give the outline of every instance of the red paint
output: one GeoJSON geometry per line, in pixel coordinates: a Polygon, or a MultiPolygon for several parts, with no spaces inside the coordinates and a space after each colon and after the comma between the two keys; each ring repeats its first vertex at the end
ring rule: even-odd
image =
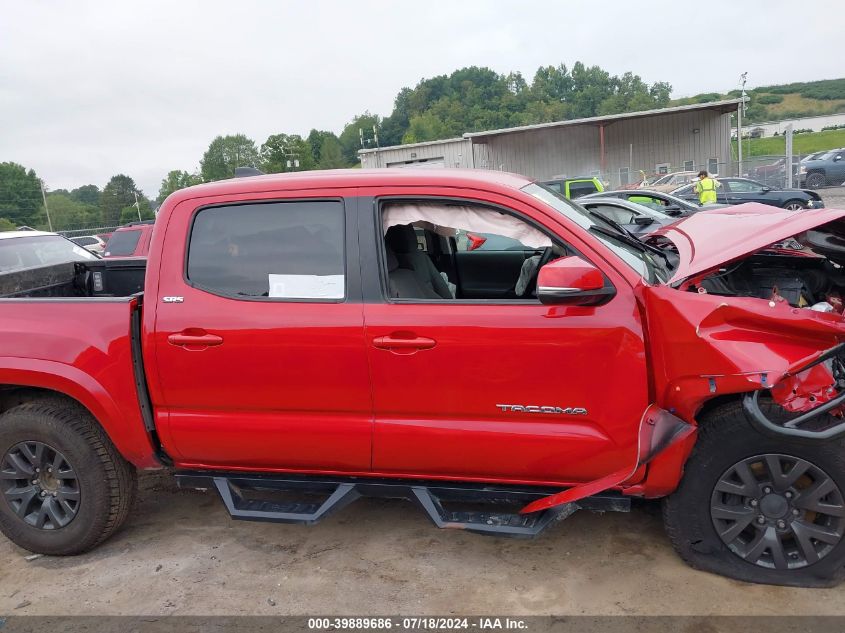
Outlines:
{"type": "MultiPolygon", "coordinates": [[[[151,235],[143,311],[142,347],[158,436],[178,467],[252,471],[322,473],[570,486],[590,491],[609,485],[632,495],[661,496],[674,490],[695,440],[694,430],[645,460],[642,426],[650,411],[667,410],[692,425],[702,405],[715,396],[760,389],[789,379],[790,372],[845,338],[845,322],[840,315],[798,310],[756,299],[700,295],[665,286],[648,286],[593,235],[521,190],[529,181],[511,174],[454,170],[345,170],[227,180],[178,191],[164,202],[151,235]],[[216,296],[188,285],[182,275],[191,214],[206,204],[312,197],[353,200],[357,196],[442,196],[507,207],[572,245],[595,269],[590,273],[569,257],[543,269],[543,281],[578,284],[610,282],[617,294],[603,305],[389,303],[352,297],[341,303],[243,301],[216,296]],[[531,411],[546,405],[587,409],[586,415],[547,415],[531,411]],[[181,303],[162,303],[162,297],[184,297],[181,303]]],[[[135,301],[62,303],[7,299],[0,315],[0,382],[36,386],[67,393],[89,408],[128,460],[143,468],[156,464],[140,417],[131,366],[129,320],[135,301]]],[[[676,278],[698,274],[798,232],[845,216],[845,211],[763,212],[747,205],[720,213],[701,212],[662,231],[677,240],[683,266],[676,278]]],[[[813,394],[818,376],[791,379],[813,394]]]]}
{"type": "Polygon", "coordinates": [[[467,233],[466,236],[470,243],[467,248],[468,251],[476,250],[482,246],[487,240],[487,238],[471,233],[467,233]]]}

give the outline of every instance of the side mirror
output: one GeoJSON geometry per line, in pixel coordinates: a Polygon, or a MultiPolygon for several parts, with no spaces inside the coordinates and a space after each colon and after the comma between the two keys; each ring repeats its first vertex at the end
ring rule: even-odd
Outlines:
{"type": "Polygon", "coordinates": [[[772,190],[771,188],[767,186],[763,186],[762,188],[762,192],[765,193],[767,193],[771,191],[772,190]]]}
{"type": "Polygon", "coordinates": [[[541,303],[548,305],[568,304],[585,306],[603,303],[615,295],[615,288],[605,285],[604,277],[600,271],[590,263],[576,256],[566,256],[550,262],[540,269],[537,281],[537,295],[541,303]]]}
{"type": "Polygon", "coordinates": [[[838,155],[833,158],[834,162],[838,162],[838,161],[842,160],[842,156],[840,155],[838,155]]]}
{"type": "Polygon", "coordinates": [[[648,226],[654,223],[655,219],[648,216],[636,216],[632,219],[634,224],[640,226],[648,226]]]}

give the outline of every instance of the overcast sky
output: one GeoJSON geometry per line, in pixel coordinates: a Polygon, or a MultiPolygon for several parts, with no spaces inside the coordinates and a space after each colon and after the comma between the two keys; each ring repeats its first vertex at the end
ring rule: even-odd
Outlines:
{"type": "Polygon", "coordinates": [[[171,169],[196,170],[207,144],[217,135],[243,132],[261,144],[270,133],[307,133],[312,128],[340,131],[351,117],[366,110],[388,116],[398,89],[467,65],[487,66],[501,73],[520,70],[529,82],[537,66],[584,61],[618,74],[631,70],[648,82],[669,81],[676,97],[736,88],[741,71],[749,72],[749,86],[845,76],[841,50],[845,5],[841,0],[697,1],[472,1],[468,0],[292,2],[232,0],[4,1],[0,26],[0,161],[14,161],[35,169],[51,190],[93,183],[101,187],[117,172],[132,176],[147,195],[155,197],[162,177],[171,169]]]}

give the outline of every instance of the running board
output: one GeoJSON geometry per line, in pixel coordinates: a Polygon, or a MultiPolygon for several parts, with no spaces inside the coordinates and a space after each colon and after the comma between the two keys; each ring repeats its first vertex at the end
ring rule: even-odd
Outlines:
{"type": "Polygon", "coordinates": [[[538,535],[551,525],[567,518],[580,509],[598,512],[612,511],[625,512],[630,511],[630,499],[617,493],[603,493],[537,512],[521,515],[519,510],[528,503],[562,492],[558,489],[441,482],[351,478],[339,479],[315,477],[281,477],[257,475],[238,475],[229,473],[181,472],[176,475],[179,487],[216,490],[232,518],[242,520],[313,524],[361,497],[407,499],[419,506],[438,528],[462,529],[483,534],[530,538],[538,535]]]}

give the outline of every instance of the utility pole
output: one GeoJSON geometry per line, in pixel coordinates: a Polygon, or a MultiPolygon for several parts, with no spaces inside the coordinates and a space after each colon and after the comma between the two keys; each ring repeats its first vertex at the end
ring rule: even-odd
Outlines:
{"type": "Polygon", "coordinates": [[[746,109],[746,96],[745,87],[747,80],[747,71],[741,74],[741,103],[737,113],[738,118],[737,123],[738,160],[738,176],[742,177],[742,165],[743,161],[742,146],[743,141],[742,136],[742,116],[746,109]]]}
{"type": "Polygon", "coordinates": [[[793,186],[793,123],[788,123],[785,128],[785,157],[786,179],[786,188],[790,190],[793,186]]]}
{"type": "Polygon", "coordinates": [[[135,199],[135,204],[138,215],[139,222],[143,221],[142,220],[139,203],[136,190],[135,192],[134,190],[133,192],[135,199]]]}
{"type": "Polygon", "coordinates": [[[42,196],[44,206],[47,217],[49,230],[51,233],[53,230],[51,220],[47,203],[45,190],[44,189],[43,182],[40,181],[40,185],[42,196]]]}

